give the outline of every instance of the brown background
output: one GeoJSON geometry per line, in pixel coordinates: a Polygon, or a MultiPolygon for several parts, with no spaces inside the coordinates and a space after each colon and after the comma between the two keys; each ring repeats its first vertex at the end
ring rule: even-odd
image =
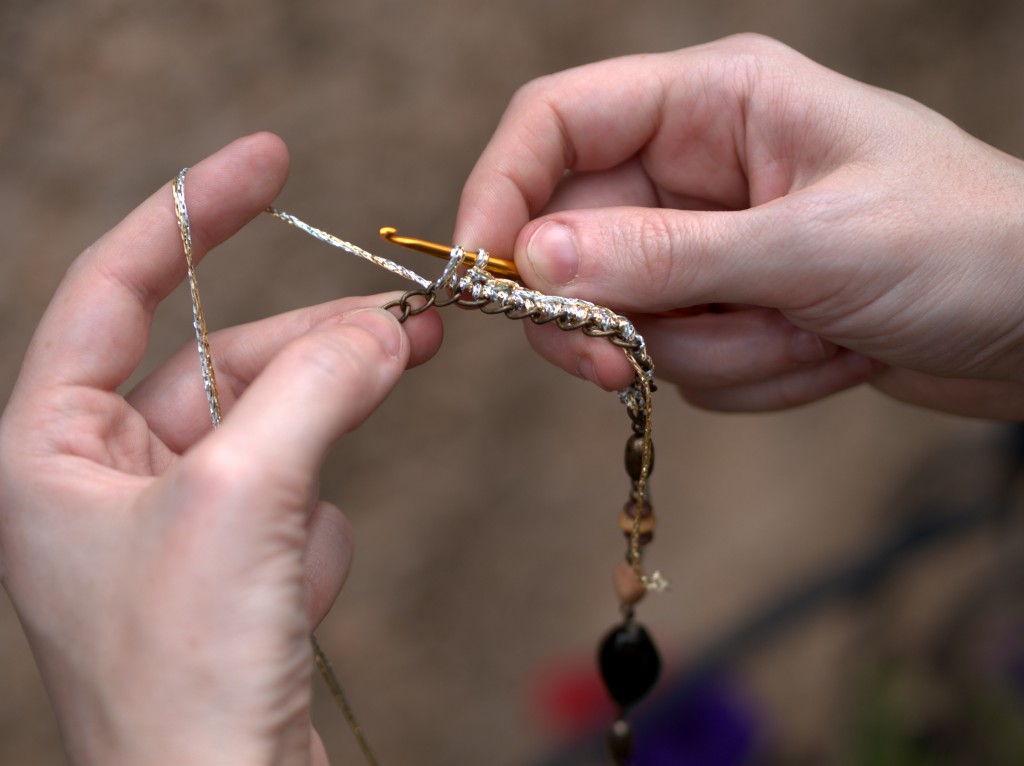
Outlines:
{"type": "MultiPolygon", "coordinates": [[[[1024,6],[1005,0],[731,0],[663,0],[360,2],[183,2],[0,0],[0,394],[10,390],[27,337],[73,256],[175,172],[241,134],[269,128],[290,145],[294,167],[280,206],[373,249],[376,227],[387,224],[440,241],[449,239],[460,186],[514,90],[533,77],[585,62],[632,52],[670,50],[742,30],[769,33],[843,73],[912,95],[1011,154],[1024,152],[1024,61],[1019,54],[1024,6]]],[[[339,447],[324,475],[324,493],[348,509],[358,536],[358,556],[348,587],[320,633],[385,764],[528,764],[552,745],[528,704],[537,669],[565,657],[583,661],[615,614],[608,572],[622,550],[613,521],[626,486],[619,455],[628,424],[615,398],[558,373],[534,357],[513,322],[455,311],[446,315],[447,342],[434,363],[411,373],[370,423],[339,447]]],[[[644,605],[644,615],[674,668],[681,668],[773,598],[871,545],[910,506],[893,502],[922,458],[947,445],[984,463],[994,426],[914,410],[864,389],[786,414],[730,417],[693,411],[665,389],[657,399],[659,466],[652,487],[662,522],[650,557],[674,580],[671,592],[644,605]]],[[[852,673],[875,652],[917,656],[958,603],[991,569],[993,542],[976,534],[917,559],[871,603],[827,608],[743,655],[735,682],[763,720],[765,761],[842,764],[852,673]]],[[[335,296],[401,287],[388,275],[339,257],[270,219],[263,218],[203,263],[202,278],[211,327],[220,327],[335,296]]],[[[62,764],[54,723],[16,618],[0,598],[0,763],[62,764]]],[[[149,364],[189,340],[188,297],[180,291],[160,310],[149,364]]],[[[358,763],[347,733],[318,686],[318,717],[336,763],[358,763]]],[[[931,470],[911,491],[974,494],[946,470],[931,470]]]]}

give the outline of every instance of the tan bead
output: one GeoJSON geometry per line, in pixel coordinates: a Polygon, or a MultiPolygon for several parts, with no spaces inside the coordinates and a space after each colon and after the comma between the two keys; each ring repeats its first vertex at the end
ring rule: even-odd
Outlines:
{"type": "MultiPolygon", "coordinates": [[[[620,514],[618,522],[620,528],[625,534],[629,535],[633,534],[636,511],[634,503],[628,503],[620,514]]],[[[650,506],[645,504],[641,511],[638,532],[641,535],[645,535],[652,534],[656,525],[656,518],[650,506]]]]}
{"type": "MultiPolygon", "coordinates": [[[[642,517],[639,524],[638,533],[642,535],[653,533],[656,523],[654,515],[646,517],[642,517]]],[[[618,522],[621,530],[628,535],[632,535],[634,528],[634,519],[630,517],[626,512],[620,514],[618,522]]]]}
{"type": "Polygon", "coordinates": [[[614,583],[619,600],[623,605],[632,606],[639,602],[646,594],[646,589],[637,576],[631,565],[625,561],[620,561],[614,571],[614,583]]]}

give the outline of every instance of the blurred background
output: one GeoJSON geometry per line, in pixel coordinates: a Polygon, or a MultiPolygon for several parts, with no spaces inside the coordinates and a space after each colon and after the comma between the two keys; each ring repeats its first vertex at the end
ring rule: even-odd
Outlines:
{"type": "MultiPolygon", "coordinates": [[[[449,241],[461,185],[517,86],[546,73],[621,54],[670,50],[740,31],[761,31],[852,77],[909,94],[1011,154],[1024,152],[1024,61],[1019,54],[1024,5],[1008,0],[658,0],[377,2],[221,0],[174,2],[0,0],[0,392],[6,400],[30,333],[73,257],[177,171],[246,132],[272,129],[289,143],[294,167],[279,206],[384,255],[398,255],[375,238],[381,224],[441,242],[449,241]]],[[[662,689],[639,715],[646,764],[995,764],[1023,762],[1024,617],[1016,511],[1019,438],[1012,427],[929,414],[860,389],[789,413],[733,417],[695,411],[666,387],[656,396],[658,464],[651,489],[661,522],[648,559],[673,581],[669,593],[645,601],[640,614],[664,653],[668,671],[662,689]]],[[[628,484],[620,462],[628,421],[615,397],[557,372],[531,354],[515,322],[448,310],[445,345],[433,363],[413,371],[364,427],[338,447],[324,474],[323,493],[347,509],[358,535],[356,561],[345,591],[319,632],[383,764],[603,764],[598,729],[607,718],[592,663],[597,639],[618,617],[609,575],[623,548],[615,521],[628,484]],[[505,466],[499,473],[476,469],[481,454],[505,466]]],[[[265,217],[204,260],[199,276],[212,330],[336,296],[403,288],[396,278],[338,254],[265,217]]],[[[0,764],[63,764],[53,717],[7,595],[0,596],[0,764]]],[[[189,298],[180,290],[160,308],[145,369],[190,339],[189,298]]],[[[343,721],[318,684],[316,715],[335,764],[362,763],[343,721]]],[[[436,265],[398,256],[427,274],[436,265]]]]}

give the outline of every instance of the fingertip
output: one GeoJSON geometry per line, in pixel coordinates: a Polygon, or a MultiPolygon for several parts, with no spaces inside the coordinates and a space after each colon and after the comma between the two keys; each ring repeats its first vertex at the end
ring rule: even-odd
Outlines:
{"type": "Polygon", "coordinates": [[[363,308],[342,316],[343,324],[359,327],[369,333],[376,338],[386,355],[396,360],[403,360],[409,356],[408,339],[398,320],[389,311],[379,308],[363,308]]]}
{"type": "MultiPolygon", "coordinates": [[[[51,303],[40,332],[35,364],[66,380],[112,389],[120,386],[136,367],[145,348],[147,330],[154,309],[184,277],[186,267],[175,201],[171,191],[177,181],[171,179],[103,236],[78,259],[61,284],[60,297],[51,303]],[[115,348],[119,353],[95,354],[95,348],[115,348]],[[94,301],[95,294],[103,294],[103,301],[94,301]]],[[[281,138],[266,132],[240,138],[199,162],[188,173],[183,185],[194,261],[231,236],[261,212],[282,189],[288,170],[288,152],[281,138]]]]}
{"type": "Polygon", "coordinates": [[[307,523],[306,545],[303,555],[304,576],[306,584],[307,611],[312,625],[318,625],[330,610],[346,580],[350,569],[353,552],[353,531],[347,518],[336,506],[319,500],[307,523]]]}
{"type": "Polygon", "coordinates": [[[290,169],[290,152],[284,140],[276,134],[268,131],[260,131],[244,137],[239,141],[246,142],[254,162],[265,177],[269,189],[274,189],[271,201],[281,191],[287,179],[290,169]]]}
{"type": "Polygon", "coordinates": [[[628,386],[634,378],[634,372],[621,349],[600,338],[587,337],[576,333],[567,333],[552,325],[539,325],[527,324],[524,328],[531,346],[545,359],[573,376],[589,381],[608,391],[618,391],[628,386]]]}
{"type": "Polygon", "coordinates": [[[509,179],[502,176],[494,177],[475,168],[464,186],[461,196],[452,241],[471,251],[482,248],[494,256],[511,259],[518,232],[530,219],[529,209],[517,199],[515,187],[510,185],[509,179]]]}
{"type": "MultiPolygon", "coordinates": [[[[283,189],[290,167],[289,152],[283,140],[274,133],[258,132],[237,139],[195,165],[186,176],[185,193],[192,229],[192,236],[197,258],[230,236],[269,205],[283,189]]],[[[174,222],[174,232],[176,236],[178,225],[174,222]]]]}
{"type": "Polygon", "coordinates": [[[235,139],[213,154],[210,158],[214,158],[223,153],[237,154],[249,157],[255,162],[264,164],[267,172],[276,174],[288,168],[290,159],[288,147],[282,138],[276,134],[269,131],[257,131],[235,139]]]}
{"type": "Polygon", "coordinates": [[[408,366],[413,367],[429,361],[438,351],[443,341],[444,333],[443,323],[440,314],[434,307],[410,318],[403,323],[403,327],[409,336],[411,348],[408,366]]]}
{"type": "Polygon", "coordinates": [[[320,307],[317,322],[336,320],[344,322],[344,317],[355,317],[360,311],[381,312],[387,316],[378,318],[368,315],[367,321],[371,326],[367,328],[371,332],[375,331],[375,325],[379,322],[379,328],[387,337],[394,327],[407,340],[399,355],[409,368],[425,363],[437,353],[444,336],[443,323],[439,312],[433,306],[417,314],[411,314],[403,320],[396,306],[387,309],[381,308],[398,301],[403,293],[395,291],[351,299],[343,299],[337,303],[324,304],[320,307]],[[352,309],[352,302],[362,303],[358,308],[352,309]]]}
{"type": "Polygon", "coordinates": [[[516,263],[525,282],[536,289],[570,297],[579,297],[623,312],[655,313],[683,305],[705,302],[689,299],[681,265],[680,228],[684,212],[626,206],[613,208],[566,210],[536,219],[522,229],[516,242],[516,263]]]}
{"type": "Polygon", "coordinates": [[[543,222],[527,235],[524,256],[518,260],[526,264],[527,280],[541,289],[560,289],[572,282],[577,276],[580,266],[580,252],[575,233],[572,228],[557,220],[549,220],[543,222]]]}
{"type": "Polygon", "coordinates": [[[278,135],[270,131],[261,130],[263,131],[257,131],[241,138],[242,141],[249,141],[263,148],[264,151],[274,155],[280,160],[289,161],[289,151],[286,142],[278,135]]]}

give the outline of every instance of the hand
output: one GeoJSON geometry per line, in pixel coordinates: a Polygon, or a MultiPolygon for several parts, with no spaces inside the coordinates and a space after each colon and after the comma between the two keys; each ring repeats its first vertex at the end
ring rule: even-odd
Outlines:
{"type": "MultiPolygon", "coordinates": [[[[380,306],[387,296],[346,299],[213,334],[211,342],[226,418],[212,433],[193,342],[123,398],[117,391],[141,359],[154,307],[185,277],[184,261],[169,187],[163,188],[82,255],[71,267],[36,332],[8,407],[0,420],[0,573],[27,631],[74,764],[325,764],[327,760],[310,724],[310,630],[327,612],[345,577],[351,550],[349,527],[338,509],[317,499],[317,471],[331,443],[361,422],[382,401],[405,367],[428,359],[441,341],[438,317],[429,312],[402,326],[380,306]]],[[[230,236],[271,202],[284,183],[288,159],[282,143],[271,135],[256,135],[236,142],[193,168],[185,183],[197,257],[230,236]]]]}
{"type": "MultiPolygon", "coordinates": [[[[526,282],[541,291],[586,298],[631,315],[650,346],[659,374],[699,406],[728,410],[763,410],[801,404],[866,381],[899,399],[958,413],[1013,418],[1024,416],[1024,164],[968,136],[944,118],[912,101],[847,79],[769,39],[744,35],[679,52],[606,61],[540,79],[519,91],[464,188],[455,241],[514,258],[526,282]],[[687,316],[663,314],[694,306],[687,316]]],[[[543,327],[531,327],[531,340],[542,354],[564,368],[612,389],[626,384],[632,375],[616,350],[543,327]]]]}

